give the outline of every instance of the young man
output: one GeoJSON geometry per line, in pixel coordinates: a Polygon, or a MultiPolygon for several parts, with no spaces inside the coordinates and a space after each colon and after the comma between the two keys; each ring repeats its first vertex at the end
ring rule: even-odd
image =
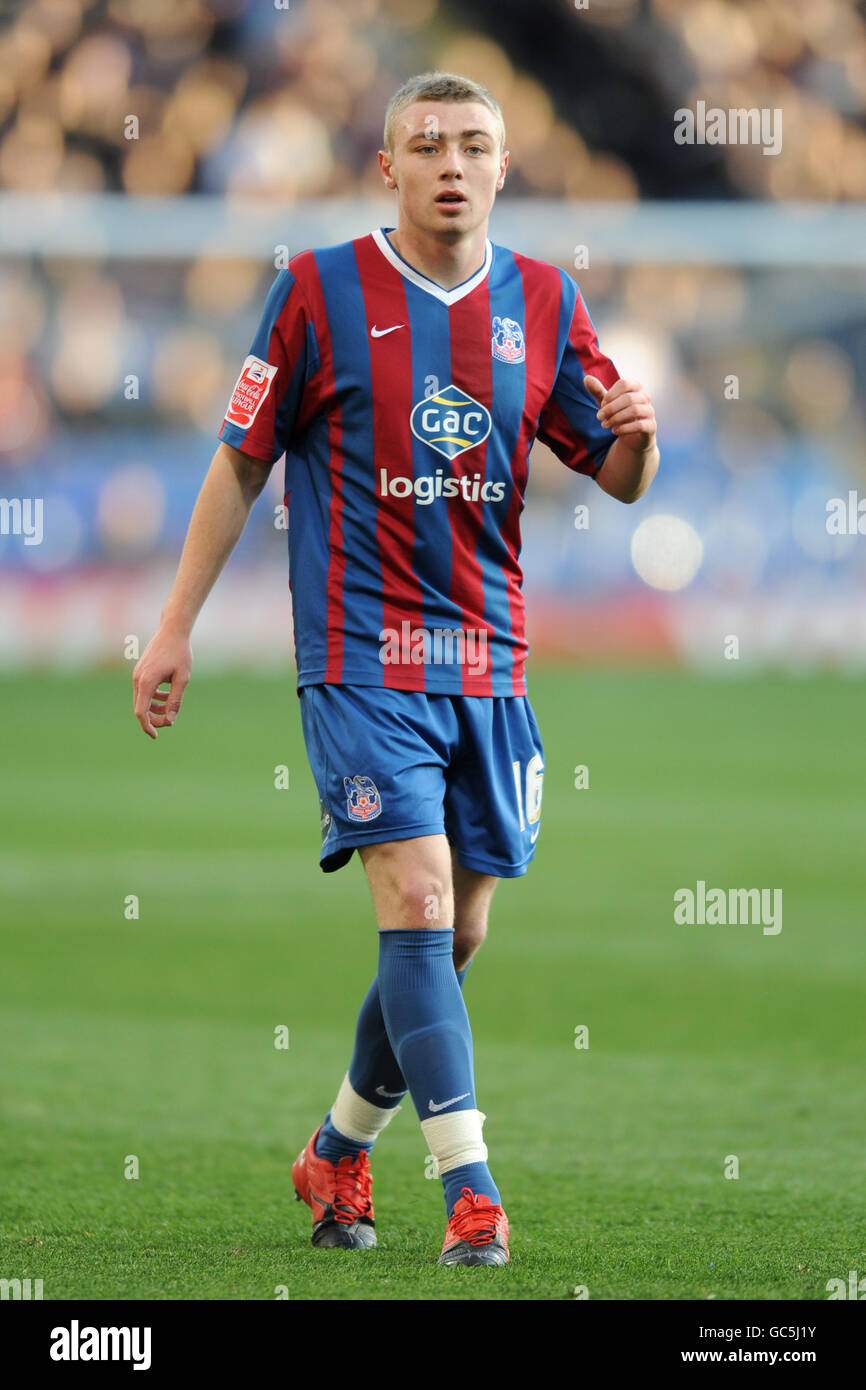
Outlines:
{"type": "Polygon", "coordinates": [[[357,848],[370,885],[379,931],[379,970],[360,1009],[353,1056],[333,1105],[292,1167],[296,1193],[312,1207],[314,1246],[364,1248],[376,1245],[368,1153],[408,1090],[443,1182],[448,1220],[440,1264],[503,1264],[509,1259],[507,1219],[490,1170],[475,1093],[472,1038],[461,985],[483,937],[497,879],[522,875],[534,855],[540,820],[543,748],[524,682],[525,641],[519,527],[533,438],[543,438],[565,464],[627,503],[644,494],[658,466],[653,407],[641,384],[622,380],[599,346],[579,289],[561,270],[489,243],[487,221],[508,164],[501,110],[489,91],[458,75],[429,72],[404,84],[389,103],[380,166],[385,185],[397,194],[397,224],[338,246],[302,252],[277,276],[231,401],[160,627],[134,671],[135,714],[150,737],[175,720],[191,668],[189,637],[195,617],[234,545],[272,466],[284,451],[298,688],[304,737],[321,802],[323,871],[338,870],[357,848]]]}

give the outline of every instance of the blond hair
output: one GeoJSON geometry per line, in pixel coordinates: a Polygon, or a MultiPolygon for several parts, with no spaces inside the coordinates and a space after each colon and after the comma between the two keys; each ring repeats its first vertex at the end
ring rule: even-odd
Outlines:
{"type": "Polygon", "coordinates": [[[477,102],[486,106],[494,117],[499,129],[500,151],[505,147],[505,129],[502,111],[498,102],[488,89],[471,79],[455,73],[432,71],[412,77],[404,82],[391,98],[386,109],[384,129],[384,145],[391,155],[394,151],[394,135],[397,119],[407,107],[418,101],[461,102],[477,102]]]}

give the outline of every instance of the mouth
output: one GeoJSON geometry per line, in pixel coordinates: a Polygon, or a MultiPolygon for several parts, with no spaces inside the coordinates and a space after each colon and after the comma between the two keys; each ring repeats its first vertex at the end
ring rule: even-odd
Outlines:
{"type": "Polygon", "coordinates": [[[436,204],[442,206],[449,206],[460,207],[466,204],[466,197],[460,192],[456,190],[446,190],[439,194],[435,199],[436,204]]]}

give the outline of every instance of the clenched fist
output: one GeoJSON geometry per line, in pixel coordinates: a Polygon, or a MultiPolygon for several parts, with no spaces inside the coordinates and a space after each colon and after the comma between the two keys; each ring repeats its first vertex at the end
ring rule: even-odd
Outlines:
{"type": "Polygon", "coordinates": [[[648,393],[639,382],[620,379],[607,391],[597,378],[587,374],[584,379],[585,384],[599,407],[597,417],[601,423],[622,439],[626,447],[641,453],[651,448],[655,441],[656,431],[656,421],[652,404],[648,393]]]}

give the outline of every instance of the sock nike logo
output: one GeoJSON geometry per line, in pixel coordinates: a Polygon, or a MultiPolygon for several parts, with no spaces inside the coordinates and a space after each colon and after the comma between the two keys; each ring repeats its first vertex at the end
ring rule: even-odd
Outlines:
{"type": "Polygon", "coordinates": [[[431,1098],[428,1102],[428,1107],[431,1113],[436,1113],[471,1095],[467,1092],[452,1098],[442,1103],[434,1103],[431,1098]]]}
{"type": "Polygon", "coordinates": [[[389,1092],[379,1085],[376,1089],[376,1094],[389,1098],[398,1098],[404,1095],[405,1091],[395,1092],[389,1092]]]}

